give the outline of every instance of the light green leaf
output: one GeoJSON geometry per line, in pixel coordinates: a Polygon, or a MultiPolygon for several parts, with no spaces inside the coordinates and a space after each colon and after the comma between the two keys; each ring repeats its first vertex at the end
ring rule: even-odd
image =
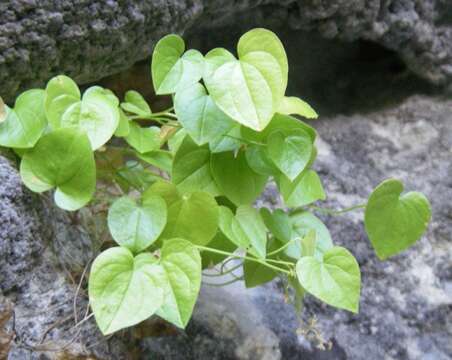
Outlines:
{"type": "Polygon", "coordinates": [[[234,60],[220,50],[215,50],[223,56],[210,56],[218,61],[203,75],[208,90],[213,99],[220,109],[233,119],[241,124],[257,131],[263,130],[270,121],[276,111],[283,96],[287,85],[287,58],[283,46],[275,34],[265,29],[255,29],[243,35],[239,41],[238,46],[239,60],[234,60]]]}
{"type": "Polygon", "coordinates": [[[89,300],[97,323],[103,334],[107,335],[124,328],[135,325],[151,316],[162,306],[164,298],[164,287],[167,282],[165,274],[161,266],[156,263],[156,259],[149,253],[140,254],[134,258],[132,253],[127,248],[115,247],[107,250],[100,254],[93,263],[90,274],[89,283],[89,300]]]}
{"type": "Polygon", "coordinates": [[[304,211],[291,216],[292,230],[292,238],[297,240],[285,250],[286,255],[294,259],[298,259],[303,255],[302,251],[301,240],[308,235],[311,230],[314,230],[316,235],[316,244],[315,242],[316,250],[314,256],[320,259],[324,253],[333,246],[331,236],[327,228],[320,219],[311,213],[306,211],[304,211]]]}
{"type": "Polygon", "coordinates": [[[171,153],[175,154],[186,137],[188,136],[186,131],[183,127],[176,131],[168,140],[168,147],[171,153]]]}
{"type": "Polygon", "coordinates": [[[348,310],[357,314],[359,307],[359,303],[361,280],[359,265],[353,256],[347,249],[340,247],[333,247],[326,252],[321,260],[311,256],[303,257],[297,262],[296,269],[297,275],[300,283],[306,291],[328,304],[332,306],[348,310]]]}
{"type": "Polygon", "coordinates": [[[133,114],[146,117],[152,113],[151,109],[149,105],[146,101],[141,94],[133,90],[128,90],[125,95],[125,102],[121,103],[121,108],[126,111],[133,114]]]}
{"type": "Polygon", "coordinates": [[[159,195],[149,194],[142,198],[142,203],[138,204],[134,199],[126,196],[120,198],[115,201],[110,208],[108,214],[108,226],[113,239],[120,245],[126,247],[134,253],[138,253],[148,247],[155,242],[163,230],[166,224],[167,214],[167,208],[165,200],[159,195]]]}
{"type": "Polygon", "coordinates": [[[205,64],[203,77],[204,81],[208,81],[208,80],[220,66],[226,63],[226,62],[235,61],[236,59],[232,53],[227,50],[223,48],[216,48],[209,51],[205,56],[205,64]]]}
{"type": "Polygon", "coordinates": [[[247,163],[245,153],[240,150],[235,158],[233,152],[224,152],[211,155],[211,166],[212,174],[220,192],[230,199],[235,205],[249,204],[253,203],[265,188],[268,177],[263,175],[258,174],[251,169],[247,163]]]}
{"type": "Polygon", "coordinates": [[[140,126],[134,122],[129,122],[129,134],[125,138],[128,144],[138,151],[140,154],[145,153],[157,150],[160,148],[160,130],[157,126],[153,126],[145,128],[140,126]]]}
{"type": "Polygon", "coordinates": [[[212,153],[217,153],[231,151],[235,151],[239,149],[242,145],[242,143],[239,139],[241,138],[241,134],[240,125],[236,123],[228,132],[224,133],[217,137],[213,139],[209,142],[209,147],[212,153]]]}
{"type": "Polygon", "coordinates": [[[168,216],[167,225],[161,237],[163,239],[169,239],[175,237],[180,237],[188,240],[197,245],[207,245],[215,235],[217,231],[219,214],[218,206],[213,196],[205,192],[194,192],[192,193],[183,195],[183,198],[171,204],[168,209],[168,216]]]}
{"type": "Polygon", "coordinates": [[[251,129],[244,127],[241,128],[241,133],[243,138],[247,140],[252,141],[266,143],[269,135],[276,131],[281,131],[284,135],[289,136],[295,130],[300,130],[304,131],[308,134],[311,139],[311,142],[313,145],[317,134],[315,129],[302,121],[291,116],[276,113],[273,117],[267,127],[262,131],[255,131],[251,129]]]}
{"type": "Polygon", "coordinates": [[[290,207],[299,207],[307,205],[319,200],[325,200],[326,196],[318,174],[312,170],[303,171],[303,172],[291,182],[286,176],[282,175],[279,178],[278,185],[280,192],[284,199],[285,204],[290,207]]]}
{"type": "Polygon", "coordinates": [[[269,157],[266,146],[256,145],[249,145],[246,149],[246,156],[247,162],[253,171],[259,174],[264,175],[271,176],[275,176],[280,174],[279,170],[274,163],[269,157]]]}
{"type": "MultiPolygon", "coordinates": [[[[246,288],[251,288],[262,285],[272,280],[278,276],[278,272],[266,266],[254,261],[245,260],[243,264],[243,275],[246,288]]],[[[269,253],[277,250],[281,245],[276,241],[269,241],[267,245],[267,252],[269,253]]],[[[266,258],[277,260],[276,259],[276,254],[266,258]]]]}
{"type": "Polygon", "coordinates": [[[247,235],[243,230],[240,224],[230,209],[224,206],[219,206],[219,227],[222,233],[233,243],[238,247],[243,249],[247,249],[251,242],[250,238],[247,235]]]}
{"type": "Polygon", "coordinates": [[[17,98],[14,109],[9,109],[1,100],[0,113],[0,117],[3,117],[3,121],[0,121],[0,146],[19,148],[30,148],[34,146],[43,133],[47,126],[47,122],[44,109],[44,101],[45,91],[38,89],[33,89],[23,93],[17,98]]]}
{"type": "Polygon", "coordinates": [[[236,218],[241,228],[246,235],[250,241],[252,247],[258,257],[265,258],[266,254],[267,239],[266,226],[259,213],[255,208],[249,205],[242,205],[237,208],[236,214],[236,218]]]}
{"type": "MultiPolygon", "coordinates": [[[[208,246],[212,248],[226,252],[233,253],[238,247],[226,237],[223,233],[219,231],[215,236],[209,243],[208,246]]],[[[228,255],[224,255],[207,251],[201,252],[202,262],[202,267],[203,269],[207,268],[211,268],[220,263],[228,257],[228,255]]]]}
{"type": "Polygon", "coordinates": [[[315,111],[309,104],[297,97],[283,97],[278,109],[278,113],[289,115],[293,114],[302,116],[309,119],[314,119],[318,118],[318,114],[315,111]]]}
{"type": "Polygon", "coordinates": [[[169,151],[161,150],[157,150],[141,154],[138,153],[137,155],[139,158],[147,163],[152,165],[170,174],[172,168],[173,160],[173,156],[169,151]]]}
{"type": "Polygon", "coordinates": [[[266,226],[270,231],[277,239],[281,241],[286,242],[290,241],[292,237],[292,226],[289,215],[281,209],[276,209],[272,212],[266,208],[261,208],[260,211],[261,216],[266,226]]]}
{"type": "Polygon", "coordinates": [[[270,134],[268,138],[267,149],[269,157],[280,170],[292,181],[305,169],[311,157],[312,149],[312,144],[309,135],[303,130],[298,129],[290,131],[290,134],[285,134],[280,131],[276,131],[270,134]]]}
{"type": "Polygon", "coordinates": [[[58,206],[66,210],[77,210],[89,202],[95,190],[96,172],[94,157],[86,134],[74,128],[66,128],[56,130],[45,135],[39,140],[35,147],[24,154],[21,162],[20,171],[23,182],[29,189],[35,192],[43,192],[56,187],[55,201],[58,206]]]}
{"type": "Polygon", "coordinates": [[[307,234],[301,240],[301,256],[315,256],[316,248],[316,231],[312,229],[307,232],[307,234]]]}
{"type": "Polygon", "coordinates": [[[64,75],[59,75],[54,77],[47,83],[45,91],[45,112],[50,125],[55,129],[59,127],[62,115],[69,107],[71,105],[80,101],[81,96],[80,91],[76,83],[70,78],[64,75]]]}
{"type": "Polygon", "coordinates": [[[172,239],[164,242],[161,252],[161,259],[160,264],[164,269],[168,280],[165,289],[165,300],[163,306],[156,312],[159,316],[181,328],[185,328],[191,316],[199,293],[201,282],[201,258],[198,249],[188,241],[181,239],[172,239]]]}
{"type": "Polygon", "coordinates": [[[1,123],[6,120],[7,112],[6,106],[2,98],[0,96],[0,123],[1,123]]]}
{"type": "Polygon", "coordinates": [[[215,105],[213,101],[206,91],[202,84],[197,83],[176,93],[174,104],[176,114],[180,123],[181,123],[187,132],[198,145],[202,145],[220,138],[231,130],[235,123],[215,105]]]}
{"type": "Polygon", "coordinates": [[[130,131],[130,123],[128,118],[125,114],[120,108],[119,110],[119,114],[120,114],[118,126],[116,130],[115,131],[114,135],[118,137],[125,137],[129,135],[130,131]]]}
{"type": "Polygon", "coordinates": [[[182,199],[180,194],[175,185],[167,181],[159,180],[150,186],[143,194],[143,198],[154,195],[159,195],[164,199],[166,203],[168,208],[174,203],[182,199]]]}
{"type": "Polygon", "coordinates": [[[158,95],[171,94],[196,83],[201,79],[204,69],[204,59],[201,53],[195,50],[189,50],[184,53],[185,47],[183,39],[177,35],[172,34],[164,37],[157,43],[154,49],[151,66],[154,89],[158,95]]]}
{"type": "Polygon", "coordinates": [[[422,193],[416,192],[411,192],[401,195],[403,191],[403,185],[400,181],[393,179],[389,179],[382,182],[372,193],[367,204],[365,214],[365,225],[367,233],[374,248],[379,258],[383,259],[396,254],[406,249],[416,242],[423,234],[426,230],[431,217],[431,209],[429,201],[422,193]]]}
{"type": "Polygon", "coordinates": [[[216,184],[211,173],[210,161],[211,155],[207,146],[198,147],[191,138],[187,136],[179,147],[174,157],[172,172],[172,182],[177,185],[178,189],[183,192],[204,191],[208,192],[215,196],[219,194],[216,184]]]}

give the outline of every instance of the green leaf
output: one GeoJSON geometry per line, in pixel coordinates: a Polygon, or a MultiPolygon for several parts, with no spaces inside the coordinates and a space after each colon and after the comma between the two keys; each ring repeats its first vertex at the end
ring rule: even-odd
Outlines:
{"type": "Polygon", "coordinates": [[[7,109],[5,104],[2,98],[0,96],[0,123],[4,122],[6,120],[7,114],[7,109]]]}
{"type": "Polygon", "coordinates": [[[164,199],[166,203],[168,208],[174,203],[182,199],[180,194],[175,185],[167,181],[159,180],[150,186],[143,194],[143,199],[153,195],[159,195],[164,199]]]}
{"type": "Polygon", "coordinates": [[[177,35],[172,34],[163,37],[156,45],[153,52],[151,69],[154,88],[157,95],[170,94],[174,93],[198,82],[202,77],[204,69],[204,59],[201,53],[195,50],[189,50],[184,53],[185,47],[183,39],[177,35]]]}
{"type": "MultiPolygon", "coordinates": [[[[215,249],[227,252],[232,253],[237,249],[237,246],[232,242],[221,232],[217,232],[214,238],[209,242],[208,246],[215,249]]],[[[207,251],[201,252],[202,262],[202,269],[210,268],[220,263],[228,257],[228,255],[223,255],[207,251]]]]}
{"type": "Polygon", "coordinates": [[[161,252],[161,259],[160,264],[164,269],[168,280],[165,289],[165,300],[163,306],[156,312],[159,316],[181,328],[185,328],[191,316],[199,293],[201,282],[201,258],[199,252],[196,247],[189,242],[183,239],[172,239],[164,242],[161,252]]]}
{"type": "Polygon", "coordinates": [[[322,221],[310,212],[305,211],[291,216],[292,230],[292,238],[298,240],[294,242],[294,244],[289,245],[285,252],[286,255],[294,259],[298,259],[303,255],[302,250],[302,239],[306,237],[312,229],[314,230],[316,235],[316,241],[315,245],[316,249],[314,256],[320,259],[324,253],[329,249],[333,247],[331,236],[327,228],[322,221]]]}
{"type": "Polygon", "coordinates": [[[282,172],[292,181],[305,169],[311,157],[312,149],[312,144],[309,135],[303,130],[298,129],[296,130],[292,130],[289,135],[287,135],[280,131],[276,131],[270,134],[268,138],[267,150],[269,157],[282,172]]]}
{"type": "Polygon", "coordinates": [[[137,123],[133,122],[129,122],[129,134],[125,138],[128,144],[138,151],[140,154],[145,153],[160,149],[160,129],[155,126],[144,128],[140,127],[137,123]]]}
{"type": "Polygon", "coordinates": [[[270,231],[277,239],[281,241],[286,242],[290,241],[292,237],[292,226],[289,215],[281,209],[277,209],[272,212],[266,208],[261,208],[260,211],[261,216],[266,226],[270,231]]]}
{"type": "Polygon", "coordinates": [[[307,205],[319,200],[325,200],[326,196],[318,174],[312,170],[303,171],[303,172],[291,182],[286,176],[282,175],[279,178],[278,185],[280,192],[283,197],[285,204],[290,207],[299,207],[307,205]]]}
{"type": "Polygon", "coordinates": [[[211,162],[211,155],[207,146],[198,147],[191,138],[187,136],[179,147],[174,157],[172,172],[172,182],[177,185],[178,189],[183,192],[204,191],[208,192],[215,196],[219,194],[217,186],[211,173],[210,160],[211,162]]]}
{"type": "Polygon", "coordinates": [[[247,249],[251,242],[250,238],[247,235],[243,230],[240,224],[230,209],[224,206],[219,206],[219,227],[222,233],[233,243],[238,247],[243,249],[247,249]]]}
{"type": "Polygon", "coordinates": [[[223,48],[216,48],[209,51],[205,56],[205,61],[204,72],[203,77],[204,81],[209,81],[208,80],[220,66],[228,62],[235,61],[236,59],[232,53],[227,50],[223,48]]]}
{"type": "MultiPolygon", "coordinates": [[[[251,288],[262,285],[272,280],[277,276],[278,276],[278,272],[266,266],[256,262],[255,261],[245,260],[243,264],[243,275],[246,288],[251,288]]],[[[268,251],[269,253],[278,249],[279,245],[276,241],[269,241],[268,251]]],[[[270,256],[270,259],[275,259],[274,256],[270,256]]]]}
{"type": "Polygon", "coordinates": [[[119,110],[119,114],[120,114],[118,126],[116,130],[115,131],[114,135],[118,137],[125,137],[129,135],[130,131],[130,123],[128,118],[125,114],[120,108],[119,110]]]}
{"type": "Polygon", "coordinates": [[[110,208],[108,214],[108,226],[114,240],[120,245],[126,247],[134,253],[138,253],[148,247],[157,240],[166,225],[167,213],[167,208],[165,200],[159,195],[149,194],[142,199],[142,204],[137,204],[135,200],[126,196],[120,198],[115,201],[110,208]]]}
{"type": "Polygon", "coordinates": [[[289,115],[293,114],[302,116],[309,119],[314,119],[318,118],[318,114],[315,111],[309,104],[297,97],[283,97],[278,109],[278,113],[289,115]]]}
{"type": "Polygon", "coordinates": [[[54,77],[47,83],[45,91],[45,112],[50,125],[55,129],[60,127],[60,122],[63,114],[71,105],[80,101],[81,96],[80,91],[76,83],[70,78],[64,75],[59,75],[54,77]]]}
{"type": "Polygon", "coordinates": [[[429,201],[422,193],[416,192],[411,192],[401,195],[403,191],[403,185],[400,181],[393,179],[389,179],[382,182],[372,193],[367,204],[365,212],[365,224],[366,230],[372,244],[377,254],[380,259],[385,259],[398,253],[406,249],[416,242],[423,234],[426,230],[431,217],[431,209],[429,201]]]}
{"type": "Polygon", "coordinates": [[[95,190],[96,172],[94,158],[89,141],[86,134],[74,128],[66,128],[56,130],[45,135],[39,140],[35,147],[24,154],[20,168],[21,177],[25,185],[34,192],[43,192],[56,187],[55,201],[58,206],[67,210],[77,210],[89,202],[95,190]]]}
{"type": "Polygon", "coordinates": [[[151,316],[163,305],[164,293],[163,287],[166,282],[166,277],[161,266],[156,264],[156,260],[150,253],[143,253],[135,257],[127,248],[115,247],[107,250],[100,254],[93,263],[90,274],[89,283],[89,300],[97,323],[103,334],[107,335],[124,328],[137,324],[151,316]]]}
{"type": "Polygon", "coordinates": [[[168,216],[167,225],[161,237],[163,239],[169,239],[175,237],[180,237],[188,240],[197,245],[207,245],[215,235],[217,231],[219,214],[218,206],[213,196],[205,192],[194,192],[192,193],[183,195],[183,198],[171,204],[168,209],[168,216]]]}
{"type": "Polygon", "coordinates": [[[146,101],[141,94],[133,90],[128,90],[125,95],[125,102],[121,103],[121,108],[126,111],[133,114],[146,117],[152,113],[151,109],[149,105],[146,101]]]}
{"type": "Polygon", "coordinates": [[[333,247],[326,252],[321,260],[311,256],[303,257],[297,262],[296,269],[297,275],[300,283],[306,291],[328,304],[332,306],[348,310],[357,314],[359,307],[359,303],[361,280],[359,265],[353,256],[347,249],[340,247],[333,247]]]}
{"type": "Polygon", "coordinates": [[[44,98],[45,94],[44,90],[34,89],[22,93],[17,99],[13,110],[9,108],[1,102],[0,116],[5,120],[0,121],[0,146],[19,148],[30,148],[34,146],[43,133],[47,126],[47,122],[44,109],[44,98]]]}
{"type": "Polygon", "coordinates": [[[229,132],[235,124],[231,119],[218,108],[206,91],[202,84],[197,83],[176,93],[174,104],[175,110],[179,121],[183,126],[187,132],[198,145],[202,145],[221,137],[229,132]]]}
{"type": "Polygon", "coordinates": [[[226,196],[236,205],[249,204],[253,203],[262,192],[264,190],[268,177],[263,175],[258,174],[251,169],[247,163],[244,151],[240,151],[235,158],[233,152],[224,152],[211,155],[211,166],[212,174],[220,192],[226,196]]]}
{"type": "Polygon", "coordinates": [[[137,156],[143,161],[165,171],[165,172],[170,173],[172,168],[173,160],[173,156],[169,151],[161,150],[153,151],[141,154],[138,153],[137,156]]]}
{"type": "Polygon", "coordinates": [[[317,134],[315,129],[302,121],[291,116],[276,113],[273,117],[268,125],[264,130],[259,132],[242,126],[241,131],[242,137],[247,140],[257,142],[266,143],[268,138],[273,132],[278,131],[282,132],[284,135],[289,136],[293,133],[294,130],[300,130],[304,131],[308,134],[311,139],[311,143],[314,144],[317,134]]]}
{"type": "Polygon", "coordinates": [[[236,151],[242,146],[241,136],[240,124],[236,123],[228,132],[224,133],[213,139],[209,141],[209,148],[212,153],[217,153],[231,151],[236,151]]]}
{"type": "Polygon", "coordinates": [[[280,174],[279,170],[274,163],[269,157],[266,146],[256,145],[249,145],[246,149],[246,156],[247,162],[253,171],[259,174],[264,175],[271,176],[275,176],[280,174]]]}
{"type": "Polygon", "coordinates": [[[301,256],[315,256],[316,248],[316,231],[312,229],[307,232],[307,234],[301,240],[301,256]]]}
{"type": "MultiPolygon", "coordinates": [[[[175,154],[179,148],[180,146],[187,136],[187,131],[183,128],[181,128],[171,136],[168,140],[168,147],[171,153],[175,154]]],[[[192,143],[194,143],[193,140],[192,143]]]]}
{"type": "Polygon", "coordinates": [[[223,64],[210,70],[203,75],[208,91],[219,108],[230,117],[241,124],[257,131],[263,130],[270,121],[276,111],[283,96],[287,85],[287,58],[283,46],[275,34],[265,29],[255,29],[243,35],[239,41],[238,46],[239,60],[233,60],[228,56],[219,57],[223,64]]]}
{"type": "Polygon", "coordinates": [[[242,205],[237,208],[236,214],[236,218],[241,228],[246,235],[250,241],[251,245],[258,257],[262,258],[266,258],[267,235],[266,230],[266,226],[259,213],[255,208],[249,205],[242,205]]]}

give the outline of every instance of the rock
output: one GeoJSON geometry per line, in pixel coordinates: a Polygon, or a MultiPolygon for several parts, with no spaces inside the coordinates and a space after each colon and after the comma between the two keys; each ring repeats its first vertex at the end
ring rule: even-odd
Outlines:
{"type": "MultiPolygon", "coordinates": [[[[14,316],[7,318],[7,322],[3,323],[3,299],[0,303],[0,353],[4,349],[2,345],[5,338],[2,328],[6,324],[6,334],[14,334],[14,340],[10,345],[8,360],[35,359],[54,359],[58,356],[78,359],[93,356],[106,359],[122,359],[126,357],[126,346],[118,339],[107,340],[102,337],[94,322],[87,321],[74,328],[73,299],[77,292],[77,286],[73,277],[79,280],[81,271],[89,262],[93,255],[92,243],[80,226],[71,222],[69,215],[56,208],[51,200],[32,194],[23,187],[17,171],[11,162],[0,156],[0,300],[4,296],[14,309],[14,316]]],[[[83,292],[79,294],[77,305],[78,322],[83,319],[87,305],[86,296],[83,292]]]]}
{"type": "Polygon", "coordinates": [[[2,86],[2,96],[10,103],[19,92],[32,87],[41,87],[53,75],[64,73],[75,78],[82,85],[126,69],[136,62],[149,56],[156,41],[167,33],[199,29],[212,34],[229,24],[241,29],[258,25],[315,31],[325,38],[345,41],[368,40],[396,52],[414,73],[432,83],[446,86],[450,85],[452,76],[452,21],[450,17],[451,6],[445,0],[400,0],[383,2],[379,0],[336,0],[332,1],[292,0],[247,0],[239,3],[231,0],[209,0],[131,1],[123,2],[112,0],[104,2],[90,0],[78,1],[57,1],[53,0],[33,1],[14,0],[0,3],[0,82],[2,86]]]}

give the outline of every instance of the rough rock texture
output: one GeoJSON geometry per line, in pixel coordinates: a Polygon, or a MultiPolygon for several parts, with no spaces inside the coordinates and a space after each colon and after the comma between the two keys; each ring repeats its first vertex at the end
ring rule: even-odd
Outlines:
{"type": "Polygon", "coordinates": [[[94,81],[127,68],[137,61],[146,58],[151,52],[156,40],[166,33],[175,32],[181,33],[196,26],[214,31],[228,23],[240,24],[249,27],[258,24],[271,27],[285,25],[292,29],[315,30],[325,38],[351,41],[360,39],[369,40],[397,52],[413,72],[435,84],[449,85],[452,78],[452,10],[449,0],[336,0],[323,1],[313,0],[248,0],[239,2],[230,0],[209,0],[95,1],[15,0],[0,2],[0,71],[1,95],[10,102],[18,92],[34,86],[42,86],[53,74],[64,73],[74,77],[80,83],[94,81]]]}

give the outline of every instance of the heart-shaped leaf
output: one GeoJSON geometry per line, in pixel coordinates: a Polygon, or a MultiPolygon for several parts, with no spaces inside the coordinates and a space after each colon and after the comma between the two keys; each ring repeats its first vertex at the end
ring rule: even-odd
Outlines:
{"type": "Polygon", "coordinates": [[[64,75],[59,75],[52,78],[47,84],[45,91],[45,112],[50,125],[55,129],[59,128],[61,119],[63,114],[71,105],[80,101],[81,96],[80,91],[76,83],[70,78],[64,75]]]}
{"type": "Polygon", "coordinates": [[[181,196],[175,185],[169,182],[161,180],[158,180],[151,185],[143,194],[143,198],[154,195],[158,195],[164,199],[166,203],[168,208],[177,201],[181,200],[181,196]]]}
{"type": "Polygon", "coordinates": [[[1,101],[0,111],[0,115],[3,119],[0,123],[0,146],[19,148],[30,148],[34,146],[43,133],[47,126],[47,122],[44,109],[44,101],[45,91],[38,89],[33,89],[22,93],[17,99],[13,110],[9,108],[1,101]]]}
{"type": "Polygon", "coordinates": [[[277,109],[281,100],[284,95],[287,84],[287,59],[284,48],[276,35],[270,31],[263,29],[255,29],[243,35],[239,41],[238,47],[239,60],[233,59],[223,53],[219,57],[216,53],[211,57],[221,60],[204,74],[204,78],[208,91],[219,108],[234,120],[256,131],[261,131],[267,126],[277,109]]]}
{"type": "Polygon", "coordinates": [[[192,193],[183,195],[181,199],[173,203],[168,209],[168,217],[167,224],[161,238],[168,239],[176,237],[180,237],[188,240],[197,245],[207,245],[215,235],[218,228],[218,206],[213,196],[205,192],[194,192],[192,193]]]}
{"type": "Polygon", "coordinates": [[[235,124],[229,117],[218,108],[206,91],[202,84],[197,83],[176,93],[174,104],[175,112],[178,116],[178,119],[187,132],[198,145],[202,145],[221,137],[228,133],[235,124]]]}
{"type": "Polygon", "coordinates": [[[325,200],[326,196],[322,184],[318,175],[314,170],[308,170],[303,172],[291,182],[286,176],[282,175],[279,178],[278,185],[280,192],[284,199],[284,203],[288,206],[293,207],[299,207],[307,205],[319,200],[325,200]]]}
{"type": "Polygon", "coordinates": [[[165,241],[161,251],[161,259],[160,264],[164,269],[168,280],[165,288],[165,300],[163,306],[156,312],[159,316],[181,328],[185,328],[190,318],[199,293],[201,282],[201,258],[199,252],[196,247],[189,242],[183,239],[177,238],[165,241]]]}
{"type": "Polygon", "coordinates": [[[135,257],[128,249],[121,247],[113,247],[100,254],[93,263],[90,274],[89,283],[89,300],[97,323],[104,336],[119,330],[137,324],[151,316],[162,306],[164,299],[164,290],[167,285],[166,274],[155,258],[150,253],[143,253],[135,257]]]}
{"type": "Polygon", "coordinates": [[[178,189],[183,192],[204,191],[208,192],[215,196],[219,194],[218,189],[211,173],[210,161],[211,155],[207,145],[201,147],[195,144],[191,138],[187,136],[184,139],[175,154],[172,169],[172,182],[177,185],[178,189]]]}
{"type": "Polygon", "coordinates": [[[242,230],[247,236],[254,251],[259,257],[264,258],[266,257],[267,236],[265,223],[257,210],[253,207],[249,205],[242,205],[237,208],[236,214],[236,218],[242,230]]]}
{"type": "Polygon", "coordinates": [[[251,169],[247,162],[244,151],[239,151],[236,158],[233,152],[224,152],[211,155],[211,166],[212,174],[220,192],[230,199],[235,205],[249,204],[253,203],[263,190],[267,182],[268,176],[258,174],[251,169]]]}
{"type": "Polygon", "coordinates": [[[140,126],[134,122],[129,122],[129,134],[125,138],[128,144],[138,151],[141,154],[157,150],[160,148],[160,129],[155,126],[144,128],[140,126]]]}
{"type": "Polygon", "coordinates": [[[75,128],[63,128],[51,132],[43,136],[38,142],[33,149],[28,150],[23,156],[20,168],[21,177],[25,185],[34,192],[43,192],[56,187],[55,201],[58,206],[66,210],[77,210],[89,202],[95,190],[96,178],[96,171],[94,158],[89,141],[85,133],[75,128]]]}
{"type": "Polygon", "coordinates": [[[183,39],[177,35],[172,34],[163,37],[156,45],[153,52],[151,69],[154,88],[158,95],[171,94],[196,83],[201,79],[204,69],[204,59],[201,53],[195,50],[189,50],[184,53],[185,47],[183,39]]]}
{"type": "Polygon", "coordinates": [[[293,114],[302,116],[309,119],[314,119],[318,118],[318,114],[314,110],[309,104],[297,97],[283,97],[278,109],[278,113],[289,115],[293,114]]]}
{"type": "Polygon", "coordinates": [[[262,217],[266,226],[270,231],[277,239],[281,241],[286,242],[290,241],[292,237],[292,226],[289,215],[281,209],[276,209],[272,212],[266,208],[261,208],[260,213],[262,217]]]}
{"type": "Polygon", "coordinates": [[[267,149],[269,157],[278,168],[292,181],[303,171],[309,162],[312,152],[312,145],[310,137],[305,131],[300,129],[296,130],[292,130],[288,135],[280,131],[276,131],[270,134],[268,138],[267,149]]]}
{"type": "Polygon", "coordinates": [[[372,244],[379,258],[383,259],[396,254],[406,249],[417,241],[423,234],[426,230],[431,217],[431,208],[428,200],[422,193],[416,192],[411,192],[401,195],[403,191],[403,185],[400,181],[393,179],[389,179],[382,182],[372,193],[367,204],[365,214],[365,224],[366,230],[372,244]]]}
{"type": "Polygon", "coordinates": [[[143,197],[141,205],[137,204],[135,200],[126,196],[120,198],[115,201],[110,208],[108,214],[108,226],[112,236],[119,245],[126,247],[132,252],[137,253],[149,247],[159,236],[166,225],[167,211],[166,201],[160,196],[152,194],[148,194],[147,196],[143,197]]]}
{"type": "Polygon", "coordinates": [[[132,90],[128,90],[125,95],[125,102],[121,103],[121,108],[128,112],[136,115],[145,117],[151,115],[152,113],[151,109],[149,105],[142,95],[136,91],[132,90]]]}
{"type": "Polygon", "coordinates": [[[247,249],[251,242],[250,238],[247,235],[243,230],[240,224],[230,209],[224,206],[219,206],[219,227],[221,231],[232,243],[236,244],[239,248],[243,249],[247,249]]]}
{"type": "Polygon", "coordinates": [[[296,269],[297,276],[300,283],[306,291],[328,304],[332,306],[348,310],[357,314],[359,307],[359,303],[361,280],[359,265],[351,253],[346,249],[342,247],[333,247],[323,254],[323,259],[319,259],[312,256],[303,257],[297,262],[296,269]]]}

